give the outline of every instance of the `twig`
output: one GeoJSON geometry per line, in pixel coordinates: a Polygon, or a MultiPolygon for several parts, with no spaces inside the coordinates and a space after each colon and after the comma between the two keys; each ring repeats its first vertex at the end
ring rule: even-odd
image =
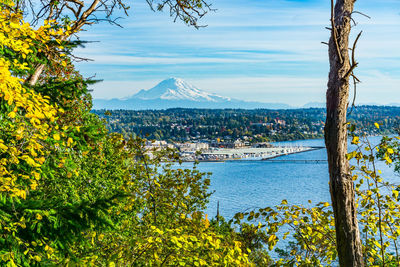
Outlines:
{"type": "Polygon", "coordinates": [[[353,80],[353,84],[354,92],[352,103],[350,113],[349,111],[348,116],[350,116],[352,114],[353,110],[355,107],[355,103],[357,91],[356,85],[357,87],[357,83],[356,79],[357,79],[353,74],[352,76],[353,80]]]}
{"type": "Polygon", "coordinates": [[[353,72],[351,75],[359,84],[361,82],[354,74],[353,72]]]}
{"type": "Polygon", "coordinates": [[[358,25],[357,24],[357,22],[351,17],[350,16],[351,21],[354,23],[354,26],[358,25]]]}
{"type": "Polygon", "coordinates": [[[70,55],[73,59],[74,61],[79,62],[85,62],[94,61],[94,59],[86,58],[77,56],[70,54],[70,55]]]}
{"type": "Polygon", "coordinates": [[[361,12],[357,11],[353,11],[352,14],[354,13],[362,15],[368,18],[369,19],[371,19],[371,17],[361,12]]]}
{"type": "Polygon", "coordinates": [[[353,78],[353,82],[354,92],[352,104],[351,109],[348,115],[350,116],[352,112],[354,107],[355,107],[355,103],[357,91],[357,83],[361,82],[360,81],[353,73],[354,68],[359,64],[355,61],[355,53],[356,45],[362,33],[362,30],[357,36],[353,44],[352,50],[352,54],[351,58],[352,62],[352,65],[350,69],[344,78],[347,79],[347,75],[351,75],[353,78]]]}
{"type": "Polygon", "coordinates": [[[362,31],[360,31],[360,32],[357,36],[353,44],[352,51],[352,65],[358,64],[355,61],[355,51],[356,45],[362,33],[362,31]]]}
{"type": "Polygon", "coordinates": [[[343,79],[347,79],[351,74],[356,67],[357,67],[358,63],[354,63],[356,64],[352,64],[350,68],[344,76],[343,79]]]}

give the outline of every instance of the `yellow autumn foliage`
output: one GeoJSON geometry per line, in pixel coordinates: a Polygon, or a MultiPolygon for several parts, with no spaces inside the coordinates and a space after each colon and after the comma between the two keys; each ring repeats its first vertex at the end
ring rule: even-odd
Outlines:
{"type": "MultiPolygon", "coordinates": [[[[29,69],[28,64],[24,60],[34,54],[34,48],[41,47],[45,50],[49,43],[60,37],[61,31],[50,33],[52,21],[35,30],[27,23],[22,20],[22,14],[13,12],[11,8],[3,8],[0,12],[0,49],[19,56],[17,61],[13,56],[7,57],[1,54],[0,61],[0,199],[6,203],[19,202],[25,200],[31,192],[37,190],[43,173],[42,168],[51,152],[62,147],[64,140],[59,136],[65,136],[56,124],[59,115],[64,111],[50,103],[50,99],[24,86],[24,80],[15,73],[29,69]]],[[[4,214],[0,223],[1,231],[0,236],[3,240],[11,237],[23,250],[26,257],[34,262],[39,262],[43,259],[35,250],[45,244],[44,239],[39,239],[36,243],[27,243],[17,234],[27,228],[27,218],[16,214],[9,216],[4,214]]],[[[19,261],[14,251],[2,250],[0,254],[0,262],[13,266],[19,261]]],[[[29,225],[42,220],[43,214],[37,213],[29,225]]],[[[54,251],[51,247],[47,246],[47,257],[51,259],[54,251]]],[[[14,6],[11,2],[5,4],[5,0],[0,0],[1,7],[14,6]]]]}
{"type": "MultiPolygon", "coordinates": [[[[54,49],[54,42],[62,47],[61,37],[70,35],[70,27],[54,27],[56,21],[45,21],[43,26],[35,30],[27,23],[23,21],[22,14],[13,12],[11,7],[0,10],[0,48],[5,49],[17,58],[3,56],[0,50],[0,206],[0,265],[16,266],[21,265],[68,265],[71,259],[78,259],[82,266],[115,265],[113,261],[127,265],[135,265],[135,263],[181,265],[204,266],[210,265],[249,266],[248,256],[241,248],[241,243],[234,240],[226,240],[212,228],[207,218],[203,219],[201,212],[192,212],[192,218],[174,218],[180,214],[174,209],[189,210],[186,200],[202,202],[204,197],[190,191],[182,199],[181,190],[171,185],[170,189],[161,188],[161,181],[154,179],[154,184],[158,186],[159,202],[164,212],[147,210],[145,203],[155,199],[145,192],[151,192],[152,188],[140,187],[141,173],[157,177],[159,172],[143,169],[142,163],[135,163],[126,141],[119,135],[103,133],[103,123],[99,127],[91,114],[85,119],[94,125],[75,125],[73,120],[62,119],[71,115],[51,102],[61,103],[42,95],[25,84],[19,73],[30,68],[29,58],[35,57],[35,51],[44,52],[54,49]],[[72,128],[76,135],[81,132],[81,148],[73,148],[76,136],[69,134],[72,128]],[[163,199],[176,199],[175,196],[181,197],[181,202],[169,203],[164,208],[163,199]],[[161,213],[158,223],[151,219],[161,213]],[[9,208],[18,203],[18,212],[9,208]],[[137,198],[143,207],[137,211],[137,198]],[[90,143],[88,139],[101,140],[97,143],[90,143]],[[116,222],[110,230],[111,220],[116,222]],[[92,220],[93,215],[102,219],[92,220]],[[79,235],[88,242],[75,237],[79,235]],[[109,214],[105,214],[105,208],[109,209],[109,214]],[[150,223],[157,225],[149,229],[150,223]],[[97,139],[96,135],[105,135],[97,139]],[[136,175],[136,182],[131,176],[136,175]]],[[[166,182],[179,179],[200,187],[202,175],[196,173],[188,174],[182,170],[163,178],[166,182]]],[[[0,0],[0,6],[12,5],[10,1],[0,0]]]]}
{"type": "MultiPolygon", "coordinates": [[[[56,141],[60,140],[58,130],[52,127],[58,115],[62,110],[50,104],[49,98],[23,87],[23,80],[11,74],[11,68],[22,70],[27,69],[27,63],[1,57],[0,62],[0,100],[2,104],[3,114],[7,114],[7,118],[2,118],[0,140],[0,151],[2,160],[0,162],[0,177],[1,181],[0,192],[12,197],[25,197],[28,189],[36,188],[36,182],[40,176],[40,167],[44,161],[46,153],[43,147],[44,141],[52,138],[56,141]],[[21,168],[23,168],[24,175],[22,176],[21,168]]],[[[46,21],[44,25],[35,30],[28,23],[23,21],[22,14],[13,12],[6,8],[0,11],[0,47],[9,49],[25,58],[33,52],[32,47],[40,45],[47,48],[50,41],[60,39],[65,32],[61,29],[55,31],[52,27],[55,21],[46,21]]],[[[13,6],[13,2],[1,0],[0,4],[7,6],[13,6]]]]}
{"type": "Polygon", "coordinates": [[[39,95],[27,90],[22,87],[20,79],[13,77],[8,69],[10,64],[2,58],[0,58],[0,97],[6,109],[12,110],[8,114],[8,118],[4,118],[5,120],[0,126],[2,130],[0,137],[2,160],[0,163],[0,175],[2,182],[0,188],[0,192],[7,192],[12,196],[24,197],[26,188],[29,183],[19,183],[20,175],[19,171],[15,171],[15,165],[19,165],[22,160],[32,167],[30,171],[40,172],[39,168],[41,164],[36,160],[40,156],[44,156],[42,141],[48,139],[48,133],[52,131],[49,122],[54,122],[57,115],[57,109],[49,104],[48,100],[39,95]]]}

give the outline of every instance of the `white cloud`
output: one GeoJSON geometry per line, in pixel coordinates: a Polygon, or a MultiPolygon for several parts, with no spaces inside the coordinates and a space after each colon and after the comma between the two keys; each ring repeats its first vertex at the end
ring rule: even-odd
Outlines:
{"type": "MultiPolygon", "coordinates": [[[[88,44],[86,49],[78,49],[78,55],[96,59],[93,63],[77,64],[90,75],[92,70],[96,70],[99,77],[108,77],[114,79],[97,85],[93,95],[98,98],[122,97],[133,94],[142,88],[150,88],[164,78],[163,74],[179,70],[179,75],[205,90],[232,97],[269,102],[283,102],[293,104],[314,101],[324,102],[328,67],[327,47],[319,42],[329,40],[329,33],[324,27],[329,25],[329,1],[318,1],[302,2],[298,1],[218,0],[213,3],[218,12],[209,14],[203,21],[209,27],[198,30],[187,27],[181,23],[173,23],[166,12],[162,14],[156,14],[149,10],[145,2],[131,3],[131,16],[122,21],[123,29],[106,25],[93,27],[82,35],[90,40],[100,40],[101,43],[88,44]],[[296,75],[296,65],[299,69],[296,75]]],[[[400,46],[400,0],[380,0],[378,5],[375,0],[356,1],[356,9],[373,17],[368,19],[360,15],[354,15],[359,24],[353,30],[353,38],[362,29],[364,32],[356,50],[356,57],[360,64],[356,71],[363,83],[359,85],[360,91],[358,98],[361,102],[379,101],[385,104],[396,98],[399,82],[400,58],[398,50],[400,46]]]]}
{"type": "Polygon", "coordinates": [[[207,63],[249,63],[254,62],[260,60],[254,59],[245,59],[223,58],[201,57],[143,57],[129,56],[107,55],[88,55],[95,60],[95,64],[121,65],[156,65],[163,64],[167,65],[172,64],[184,64],[207,63]]]}

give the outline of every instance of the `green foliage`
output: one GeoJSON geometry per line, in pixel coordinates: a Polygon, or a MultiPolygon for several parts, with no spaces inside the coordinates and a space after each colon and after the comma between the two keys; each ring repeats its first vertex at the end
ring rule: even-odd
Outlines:
{"type": "MultiPolygon", "coordinates": [[[[353,168],[353,178],[356,182],[355,188],[358,199],[358,207],[360,228],[364,242],[364,254],[366,262],[373,264],[385,265],[391,262],[396,265],[400,264],[398,245],[400,233],[400,214],[398,208],[400,204],[398,194],[399,196],[400,185],[385,180],[377,166],[377,162],[380,161],[388,165],[393,165],[393,160],[398,160],[397,154],[398,148],[398,138],[383,137],[381,141],[377,144],[372,144],[366,136],[359,138],[354,132],[350,132],[353,137],[352,143],[357,145],[357,149],[348,155],[348,159],[354,158],[358,163],[353,168]]],[[[379,124],[375,123],[375,127],[379,128],[379,124]]]]}
{"type": "Polygon", "coordinates": [[[208,188],[210,181],[207,175],[198,171],[195,165],[193,169],[181,169],[176,152],[172,150],[146,151],[145,141],[139,138],[125,138],[119,134],[108,132],[104,121],[90,111],[92,101],[86,87],[94,81],[84,79],[74,68],[69,58],[60,54],[74,44],[61,48],[56,45],[64,42],[57,39],[64,28],[52,23],[36,31],[22,21],[22,16],[6,9],[0,12],[0,130],[0,265],[19,266],[116,266],[190,265],[195,266],[218,265],[248,266],[248,256],[238,240],[224,236],[211,227],[206,215],[201,212],[205,207],[209,196],[208,188]],[[49,49],[46,53],[46,70],[35,87],[26,84],[18,78],[25,78],[32,73],[31,62],[42,63],[41,49],[47,45],[49,49]],[[18,61],[12,61],[14,54],[18,54],[18,61]],[[32,36],[39,37],[32,42],[32,36]]]}
{"type": "MultiPolygon", "coordinates": [[[[371,144],[366,135],[360,136],[354,125],[350,125],[351,143],[356,146],[355,150],[348,153],[347,158],[353,162],[352,170],[356,196],[358,216],[361,232],[365,262],[369,266],[396,266],[400,264],[399,250],[400,222],[400,214],[398,208],[400,204],[399,194],[400,190],[400,185],[385,180],[377,166],[378,161],[397,168],[399,163],[399,137],[383,137],[378,144],[371,144]]],[[[258,229],[266,235],[268,249],[273,250],[280,240],[290,239],[286,248],[279,248],[275,250],[279,256],[272,265],[283,266],[333,266],[337,264],[335,228],[333,213],[328,203],[319,203],[313,207],[306,207],[288,204],[284,199],[281,204],[273,208],[266,208],[244,213],[235,214],[236,223],[240,225],[248,225],[242,221],[246,218],[249,221],[258,222],[258,229]]],[[[374,127],[379,128],[379,124],[374,124],[374,127]]]]}
{"type": "Polygon", "coordinates": [[[97,259],[96,264],[111,261],[119,264],[128,265],[150,266],[163,264],[174,265],[184,264],[195,265],[221,264],[238,261],[241,265],[247,262],[247,255],[241,251],[239,242],[232,240],[224,240],[222,235],[216,233],[209,225],[208,220],[200,210],[205,208],[209,194],[207,190],[210,181],[195,168],[191,170],[187,169],[182,169],[171,161],[175,161],[177,154],[172,150],[148,151],[144,148],[145,141],[137,138],[128,140],[125,147],[133,152],[130,173],[134,174],[129,190],[130,194],[125,200],[119,201],[117,206],[110,211],[116,221],[116,228],[106,233],[98,240],[97,248],[102,248],[102,258],[97,259]]]}
{"type": "Polygon", "coordinates": [[[283,200],[281,205],[279,205],[274,208],[266,208],[244,213],[239,213],[235,215],[236,223],[240,223],[240,221],[246,217],[248,221],[258,220],[258,229],[265,234],[266,244],[269,250],[273,250],[280,239],[284,240],[289,237],[292,241],[291,245],[286,253],[280,253],[283,257],[274,263],[280,266],[293,265],[327,266],[332,264],[337,257],[335,243],[335,237],[333,213],[329,208],[329,203],[319,203],[314,207],[310,208],[294,205],[288,205],[287,201],[283,200]]]}

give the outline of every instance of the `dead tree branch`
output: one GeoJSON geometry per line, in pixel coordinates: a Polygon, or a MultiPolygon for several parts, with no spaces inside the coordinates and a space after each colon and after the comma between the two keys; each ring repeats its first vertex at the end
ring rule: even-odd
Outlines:
{"type": "Polygon", "coordinates": [[[168,7],[169,9],[170,16],[174,18],[174,23],[179,19],[188,25],[197,28],[206,27],[206,25],[201,25],[197,22],[203,17],[210,11],[215,11],[215,9],[211,8],[211,4],[210,4],[203,0],[146,0],[150,7],[154,11],[163,11],[164,7],[168,7]]]}
{"type": "Polygon", "coordinates": [[[355,103],[357,92],[357,84],[361,82],[360,81],[353,73],[354,69],[358,64],[355,59],[355,52],[357,43],[360,37],[361,37],[362,31],[357,35],[357,36],[353,44],[351,51],[352,51],[351,60],[351,67],[349,71],[349,75],[351,75],[353,79],[353,89],[354,93],[353,94],[353,98],[350,112],[349,113],[349,117],[353,111],[353,110],[355,107],[355,103]]]}

